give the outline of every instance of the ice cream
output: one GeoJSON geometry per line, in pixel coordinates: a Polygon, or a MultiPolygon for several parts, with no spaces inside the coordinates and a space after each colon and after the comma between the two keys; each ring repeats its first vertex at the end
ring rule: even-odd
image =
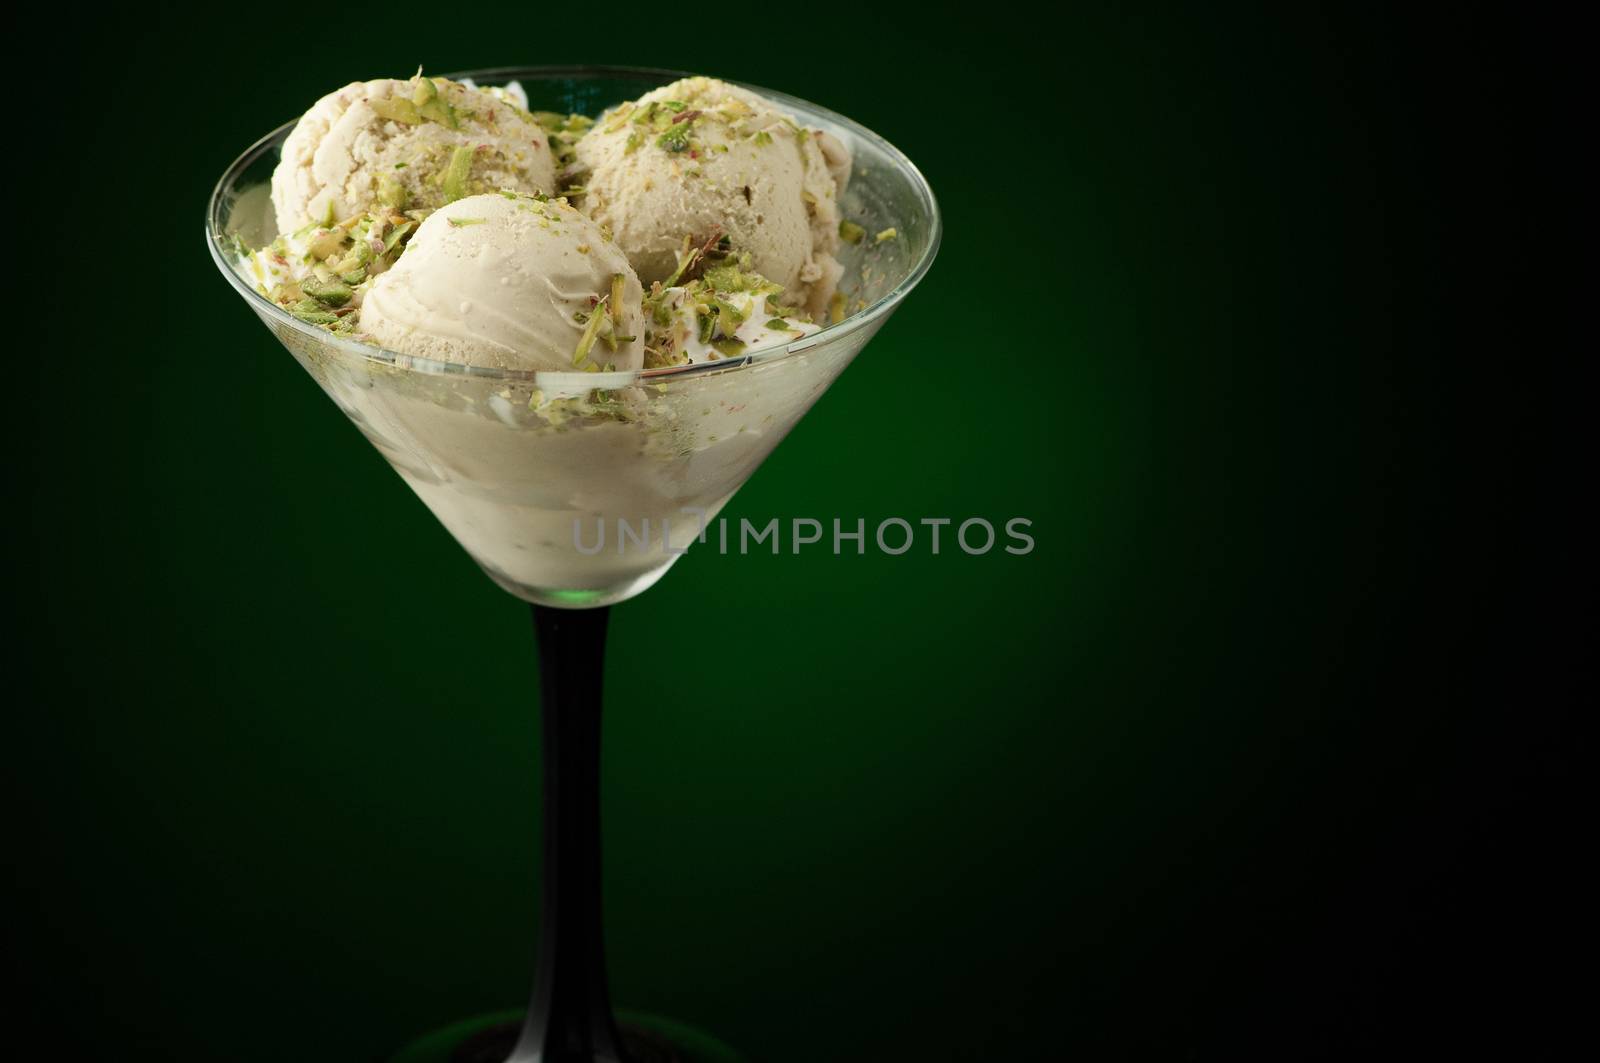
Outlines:
{"type": "Polygon", "coordinates": [[[419,227],[396,264],[378,277],[360,305],[360,330],[375,343],[399,352],[444,361],[502,369],[564,371],[612,368],[621,371],[639,370],[644,358],[641,283],[623,253],[605,237],[599,225],[565,202],[501,192],[462,198],[430,214],[419,227]]]}
{"type": "Polygon", "coordinates": [[[320,100],[288,136],[271,182],[272,204],[281,235],[259,251],[239,247],[241,266],[262,292],[301,320],[405,354],[488,368],[553,371],[654,368],[723,359],[798,339],[818,329],[809,319],[836,310],[837,248],[853,227],[839,221],[836,200],[850,169],[849,154],[832,136],[802,127],[754,93],[707,78],[687,78],[608,111],[598,122],[580,116],[528,111],[520,87],[486,88],[421,77],[352,84],[320,100]],[[560,183],[572,198],[549,198],[560,183]]]}
{"type": "Polygon", "coordinates": [[[272,196],[279,233],[291,233],[311,224],[328,225],[369,210],[432,210],[467,195],[505,188],[529,194],[555,191],[555,167],[545,129],[525,110],[514,105],[508,96],[420,75],[409,80],[386,79],[351,84],[321,99],[303,116],[284,142],[281,160],[272,176],[272,196]]]}
{"type": "Polygon", "coordinates": [[[735,251],[750,254],[753,270],[777,283],[789,301],[822,316],[842,271],[833,254],[838,245],[838,197],[851,169],[848,150],[833,136],[804,128],[759,95],[711,78],[696,77],[677,81],[605,113],[575,145],[576,165],[565,175],[584,189],[582,208],[610,230],[645,284],[669,278],[686,246],[725,233],[735,251]]]}
{"type": "MultiPolygon", "coordinates": [[[[886,314],[829,338],[814,333],[889,292],[914,265],[895,258],[898,216],[887,209],[911,194],[870,136],[854,140],[865,161],[844,222],[838,199],[851,170],[850,154],[822,131],[802,129],[768,99],[696,77],[605,112],[601,118],[528,111],[526,95],[418,79],[351,86],[321,102],[293,133],[269,189],[254,169],[224,228],[236,270],[299,322],[252,300],[263,319],[474,558],[505,588],[531,601],[565,607],[601,605],[636,594],[660,577],[862,347],[886,314]],[[504,142],[509,128],[534,146],[543,176],[506,179],[505,151],[480,147],[478,124],[495,106],[517,120],[488,122],[504,142]],[[720,371],[763,347],[772,354],[737,372],[720,371]],[[421,358],[484,370],[464,372],[417,365],[421,358]],[[848,264],[848,292],[836,291],[840,260],[848,264]]],[[[535,106],[613,102],[562,90],[557,83],[539,85],[535,106]]]]}

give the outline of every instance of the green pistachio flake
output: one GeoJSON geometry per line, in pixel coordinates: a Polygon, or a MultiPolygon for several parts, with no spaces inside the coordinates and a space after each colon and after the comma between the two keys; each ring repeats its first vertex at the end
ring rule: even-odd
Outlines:
{"type": "Polygon", "coordinates": [[[404,208],[408,200],[408,194],[404,186],[392,175],[385,174],[379,176],[378,189],[378,201],[397,210],[404,208]]]}
{"type": "Polygon", "coordinates": [[[772,318],[765,323],[765,327],[769,330],[784,331],[796,331],[792,325],[786,320],[782,318],[772,318]]]}
{"type": "Polygon", "coordinates": [[[594,308],[590,311],[587,323],[575,350],[572,361],[573,367],[583,367],[600,333],[602,324],[607,318],[604,305],[610,296],[601,297],[594,308]]]}
{"type": "Polygon", "coordinates": [[[747,315],[732,305],[720,299],[713,299],[716,315],[717,327],[723,337],[733,337],[747,315]]]}
{"type": "Polygon", "coordinates": [[[624,154],[632,154],[642,144],[642,139],[637,131],[631,131],[626,139],[624,147],[624,154]]]}
{"type": "Polygon", "coordinates": [[[897,230],[893,227],[889,227],[877,233],[874,238],[874,244],[880,244],[895,239],[898,235],[897,230]]]}
{"type": "Polygon", "coordinates": [[[286,306],[287,311],[293,316],[308,323],[320,325],[331,325],[339,321],[338,316],[326,310],[323,306],[311,299],[303,299],[286,306]]]}
{"type": "Polygon", "coordinates": [[[752,279],[758,284],[761,280],[758,275],[745,276],[736,265],[725,264],[706,269],[704,276],[706,284],[717,291],[728,292],[743,292],[754,286],[752,279]]]}
{"type": "Polygon", "coordinates": [[[657,138],[655,145],[671,153],[680,153],[690,149],[690,130],[693,122],[684,122],[671,126],[657,138]]]}
{"type": "Polygon", "coordinates": [[[451,228],[460,228],[473,225],[484,224],[487,219],[474,217],[470,218],[455,218],[453,217],[446,220],[451,228]]]}
{"type": "Polygon", "coordinates": [[[349,274],[359,270],[364,273],[364,267],[370,262],[373,255],[372,247],[365,236],[359,236],[350,248],[334,267],[334,272],[341,274],[349,274]]]}
{"type": "Polygon", "coordinates": [[[848,243],[859,244],[866,234],[864,227],[847,220],[841,220],[839,227],[839,236],[848,243]]]}
{"type": "Polygon", "coordinates": [[[845,298],[843,292],[837,290],[831,298],[828,311],[830,324],[836,324],[842,322],[845,316],[845,298]]]}
{"type": "Polygon", "coordinates": [[[455,147],[444,176],[443,186],[446,202],[453,202],[468,195],[468,180],[475,151],[471,146],[462,145],[455,147]]]}
{"type": "Polygon", "coordinates": [[[355,286],[361,284],[367,279],[367,271],[363,268],[359,268],[342,274],[341,279],[346,285],[355,286]]]}
{"type": "Polygon", "coordinates": [[[461,128],[456,108],[443,99],[435,97],[418,108],[421,117],[455,130],[461,128]]]}
{"type": "Polygon", "coordinates": [[[341,252],[344,246],[345,234],[337,229],[327,229],[319,231],[309,242],[308,247],[309,255],[318,260],[325,260],[341,252]]]}
{"type": "Polygon", "coordinates": [[[385,254],[392,253],[400,243],[402,239],[416,227],[416,223],[412,221],[405,221],[396,226],[384,239],[385,249],[385,254]]]}
{"type": "Polygon", "coordinates": [[[742,354],[746,346],[742,341],[734,338],[723,338],[712,341],[711,346],[723,356],[728,358],[737,357],[742,354]]]}
{"type": "Polygon", "coordinates": [[[773,141],[772,135],[764,129],[756,133],[753,138],[754,142],[757,146],[763,146],[770,145],[773,141]]]}
{"type": "Polygon", "coordinates": [[[303,293],[322,305],[330,307],[340,307],[348,303],[353,296],[352,288],[340,279],[331,276],[325,280],[313,277],[304,278],[300,285],[303,293]]]}
{"type": "Polygon", "coordinates": [[[613,326],[617,329],[622,328],[624,310],[623,299],[625,284],[625,274],[618,273],[613,275],[610,289],[610,310],[613,326]]]}
{"type": "Polygon", "coordinates": [[[383,97],[370,99],[368,103],[381,118],[406,124],[415,125],[422,124],[423,118],[412,100],[401,97],[383,97]]]}
{"type": "Polygon", "coordinates": [[[420,77],[420,70],[419,75],[415,80],[412,96],[412,101],[419,109],[438,96],[438,88],[431,79],[420,77]]]}

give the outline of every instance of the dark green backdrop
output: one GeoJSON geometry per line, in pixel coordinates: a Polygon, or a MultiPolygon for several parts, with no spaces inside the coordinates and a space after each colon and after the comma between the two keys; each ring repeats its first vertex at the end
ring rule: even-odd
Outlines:
{"type": "Polygon", "coordinates": [[[1459,897],[1493,793],[1468,784],[1497,726],[1464,706],[1484,680],[1486,601],[1511,582],[1504,513],[1532,503],[1513,443],[1533,420],[1526,379],[1461,358],[1457,339],[1504,325],[1515,264],[1497,260],[1464,285],[1444,272],[1533,222],[1486,202],[1535,150],[1509,96],[1517,34],[1492,23],[1260,11],[1039,16],[976,8],[958,21],[927,11],[650,8],[637,13],[389,4],[376,13],[294,11],[280,35],[235,10],[200,22],[162,15],[77,27],[84,58],[59,84],[72,134],[43,131],[26,181],[63,192],[11,227],[37,255],[45,335],[14,355],[21,508],[13,730],[15,953],[67,1058],[366,1063],[407,1036],[460,1016],[519,1003],[529,980],[537,879],[537,679],[525,607],[494,588],[216,275],[202,244],[202,207],[215,178],[242,147],[347,79],[518,63],[594,61],[687,68],[772,86],[847,113],[894,141],[924,169],[946,211],[945,247],[925,284],[727,509],[729,517],[1031,517],[1038,546],[1032,556],[688,556],[658,587],[613,615],[605,763],[611,961],[618,1002],[699,1021],[768,1063],[1208,1056],[1268,1042],[1295,1058],[1435,1037],[1480,1000],[1418,997],[1419,983],[1495,992],[1471,964],[1510,930],[1459,897]]]}

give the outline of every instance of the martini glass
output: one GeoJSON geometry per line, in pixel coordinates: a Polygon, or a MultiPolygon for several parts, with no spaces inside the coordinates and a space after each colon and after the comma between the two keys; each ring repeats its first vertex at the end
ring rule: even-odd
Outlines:
{"type": "MultiPolygon", "coordinates": [[[[851,149],[855,165],[840,211],[872,235],[893,227],[895,238],[841,244],[846,317],[801,340],[699,365],[617,373],[507,371],[434,361],[362,344],[297,320],[258,292],[227,251],[235,236],[258,248],[277,236],[269,195],[271,173],[292,123],[276,129],[245,151],[220,179],[207,210],[207,242],[223,276],[493,580],[531,605],[540,658],[545,819],[540,930],[533,997],[527,1011],[482,1016],[427,1036],[393,1057],[394,1063],[731,1063],[741,1057],[705,1034],[661,1017],[612,1013],[606,981],[600,888],[599,788],[601,683],[608,607],[647,590],[697,540],[722,507],[870,339],[929,268],[940,243],[940,219],[932,191],[911,162],[884,139],[845,117],[783,93],[748,85],[809,126],[830,131],[851,149]]],[[[534,109],[589,114],[684,76],[681,72],[607,67],[485,69],[457,75],[485,86],[521,82],[534,109]]]]}

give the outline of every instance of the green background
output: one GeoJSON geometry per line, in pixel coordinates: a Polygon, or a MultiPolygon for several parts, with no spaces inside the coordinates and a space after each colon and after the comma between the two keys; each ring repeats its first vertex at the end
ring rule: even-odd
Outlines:
{"type": "Polygon", "coordinates": [[[39,134],[65,206],[23,223],[40,241],[47,327],[21,375],[16,654],[14,914],[25,944],[16,954],[65,1058],[365,1062],[431,1026],[520,1002],[530,977],[537,890],[537,679],[526,608],[494,588],[217,276],[202,244],[202,209],[215,178],[244,146],[348,79],[525,63],[607,62],[684,68],[764,84],[849,114],[901,147],[926,173],[946,212],[945,246],[929,278],[726,510],[728,517],[1030,517],[1038,546],[1030,556],[722,556],[700,549],[612,619],[605,742],[607,902],[614,995],[620,1004],[694,1020],[769,1063],[1226,1055],[1286,1028],[1300,1057],[1410,1039],[1459,1008],[1418,999],[1417,982],[1464,986],[1494,921],[1463,936],[1457,875],[1482,808],[1464,785],[1489,724],[1465,706],[1486,659],[1474,615],[1507,581],[1500,514],[1531,492],[1511,445],[1534,417],[1524,380],[1459,358],[1455,339],[1501,325],[1503,262],[1463,288],[1441,271],[1531,220],[1481,205],[1533,150],[1508,96],[1517,36],[1491,25],[1301,11],[1064,11],[1059,22],[996,8],[949,19],[930,11],[497,8],[391,4],[374,13],[304,11],[280,34],[238,11],[199,23],[167,14],[77,28],[88,62],[65,78],[66,110],[113,172],[71,164],[64,133],[39,134]]]}

